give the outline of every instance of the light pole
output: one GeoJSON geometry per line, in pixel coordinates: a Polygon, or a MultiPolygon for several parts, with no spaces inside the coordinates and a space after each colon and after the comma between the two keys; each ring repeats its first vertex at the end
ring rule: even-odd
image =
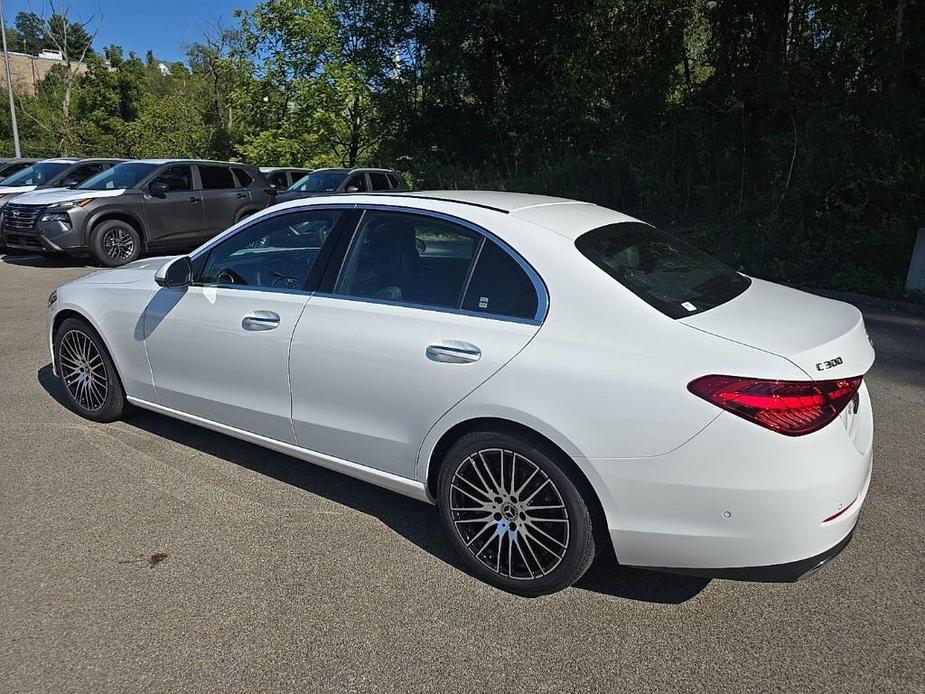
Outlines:
{"type": "Polygon", "coordinates": [[[20,145],[14,100],[11,73],[6,37],[6,28],[2,8],[2,0],[0,0],[0,31],[2,31],[2,43],[7,81],[9,104],[14,143],[15,157],[21,157],[21,152],[20,145]]]}

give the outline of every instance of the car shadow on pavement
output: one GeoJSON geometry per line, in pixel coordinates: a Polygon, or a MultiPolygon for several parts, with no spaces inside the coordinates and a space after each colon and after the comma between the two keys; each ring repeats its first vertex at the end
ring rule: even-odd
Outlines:
{"type": "Polygon", "coordinates": [[[24,253],[20,254],[7,252],[5,251],[0,259],[7,264],[26,267],[69,268],[79,268],[88,267],[88,261],[84,259],[76,258],[63,254],[32,254],[24,253]]]}
{"type": "MultiPolygon", "coordinates": [[[[435,507],[344,475],[238,439],[135,407],[124,421],[128,425],[240,466],[377,518],[392,530],[438,559],[463,572],[468,572],[447,542],[435,507]]],[[[694,597],[706,586],[709,580],[620,567],[608,546],[574,588],[643,602],[677,604],[694,597]]],[[[37,377],[42,388],[62,406],[68,407],[60,382],[53,374],[49,364],[38,370],[37,377]]]]}

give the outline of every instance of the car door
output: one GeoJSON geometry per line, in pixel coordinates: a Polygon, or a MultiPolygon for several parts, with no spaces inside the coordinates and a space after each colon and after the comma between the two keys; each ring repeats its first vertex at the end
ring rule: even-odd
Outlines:
{"type": "Polygon", "coordinates": [[[230,167],[221,165],[207,165],[201,164],[197,166],[200,177],[204,226],[202,240],[206,240],[223,231],[237,221],[239,212],[249,201],[249,194],[245,188],[239,188],[230,167]]]}
{"type": "Polygon", "coordinates": [[[193,258],[195,282],[192,287],[159,289],[147,307],[144,317],[144,338],[158,401],[163,406],[281,441],[293,443],[288,366],[288,355],[291,336],[310,294],[306,289],[310,274],[329,235],[346,213],[330,209],[281,213],[260,219],[193,258]]]}
{"type": "Polygon", "coordinates": [[[183,248],[197,245],[201,242],[203,221],[201,194],[193,189],[192,167],[188,165],[170,165],[161,171],[146,185],[142,199],[148,244],[155,248],[183,248]],[[164,183],[168,191],[161,196],[150,193],[153,183],[164,183]]]}
{"type": "Polygon", "coordinates": [[[412,477],[419,448],[430,427],[448,410],[512,359],[533,338],[546,311],[542,285],[512,254],[477,230],[426,214],[366,209],[341,263],[332,262],[328,268],[339,268],[336,279],[330,271],[307,306],[293,336],[290,357],[293,426],[298,444],[311,450],[406,477],[412,477]],[[488,248],[497,248],[508,261],[506,271],[521,278],[520,289],[524,296],[519,306],[502,300],[507,291],[501,279],[494,289],[484,287],[479,257],[488,248]]]}

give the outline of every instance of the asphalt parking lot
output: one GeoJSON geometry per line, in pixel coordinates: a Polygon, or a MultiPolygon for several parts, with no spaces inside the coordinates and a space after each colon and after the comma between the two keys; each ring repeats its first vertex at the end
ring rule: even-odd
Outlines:
{"type": "Polygon", "coordinates": [[[158,415],[141,412],[116,425],[91,425],[60,405],[43,334],[46,297],[53,288],[90,270],[74,262],[12,256],[0,259],[0,466],[0,626],[0,691],[224,690],[399,691],[914,691],[925,691],[925,573],[923,569],[925,483],[925,318],[862,304],[879,357],[868,378],[877,424],[873,482],[855,539],[830,567],[806,582],[780,585],[711,581],[622,569],[610,561],[599,562],[575,589],[531,601],[491,589],[461,570],[442,534],[435,509],[296,460],[158,415]]]}

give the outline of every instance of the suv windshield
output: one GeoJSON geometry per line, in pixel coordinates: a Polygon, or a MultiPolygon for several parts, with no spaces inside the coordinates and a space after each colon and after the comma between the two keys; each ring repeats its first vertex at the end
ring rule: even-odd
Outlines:
{"type": "Polygon", "coordinates": [[[627,222],[604,226],[586,233],[576,239],[576,246],[581,253],[618,282],[655,308],[672,318],[679,318],[702,312],[723,304],[742,293],[750,284],[750,279],[683,241],[643,223],[627,222]]]}
{"type": "Polygon", "coordinates": [[[56,176],[68,168],[72,166],[72,162],[41,162],[32,165],[25,169],[19,172],[14,174],[3,180],[3,186],[17,186],[42,185],[56,176]]]}
{"type": "Polygon", "coordinates": [[[345,171],[316,171],[305,176],[294,183],[288,190],[302,192],[333,192],[339,187],[349,172],[345,171]]]}
{"type": "Polygon", "coordinates": [[[129,162],[117,165],[90,178],[76,188],[80,190],[107,190],[132,188],[157,168],[156,164],[133,162],[129,162]]]}

